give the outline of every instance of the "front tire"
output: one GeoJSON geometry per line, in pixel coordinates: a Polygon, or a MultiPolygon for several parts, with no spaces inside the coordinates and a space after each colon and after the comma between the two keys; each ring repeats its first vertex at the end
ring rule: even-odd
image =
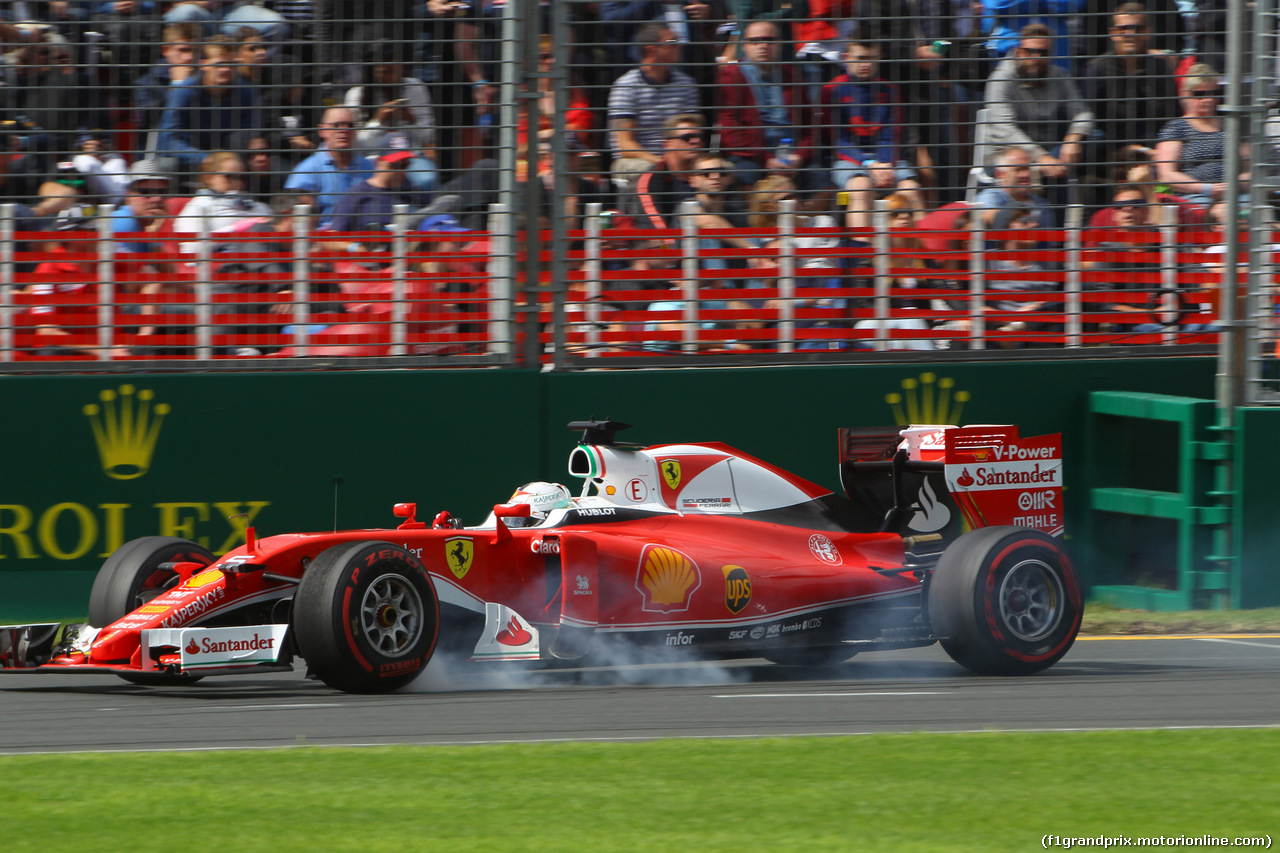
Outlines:
{"type": "Polygon", "coordinates": [[[210,566],[215,560],[209,551],[193,542],[175,537],[152,536],[131,540],[112,553],[99,570],[91,591],[88,616],[89,625],[101,628],[113,623],[175,585],[178,579],[176,571],[162,564],[188,561],[210,566]]]}
{"type": "Polygon", "coordinates": [[[1059,541],[1034,529],[1003,526],[980,529],[963,535],[944,552],[934,572],[929,588],[928,605],[934,632],[949,655],[960,665],[982,675],[1029,675],[1053,665],[1068,651],[1078,634],[1083,608],[1079,580],[1059,541]]]}
{"type": "Polygon", "coordinates": [[[353,693],[386,693],[406,685],[416,678],[433,655],[439,634],[439,601],[423,564],[407,549],[385,542],[358,542],[335,546],[321,553],[305,571],[293,603],[293,624],[299,651],[313,673],[332,688],[353,693]]]}
{"type": "MultiPolygon", "coordinates": [[[[98,572],[90,595],[88,621],[90,625],[101,628],[110,625],[175,585],[179,578],[178,573],[164,563],[193,562],[208,566],[215,561],[211,552],[193,542],[175,537],[154,536],[138,538],[124,544],[110,555],[98,572]]],[[[116,673],[124,680],[135,685],[157,687],[195,684],[203,676],[178,676],[161,673],[116,673]]]]}

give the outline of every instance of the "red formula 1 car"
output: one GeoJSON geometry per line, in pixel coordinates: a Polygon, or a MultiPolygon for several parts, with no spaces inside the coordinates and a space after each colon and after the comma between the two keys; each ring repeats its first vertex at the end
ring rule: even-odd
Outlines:
{"type": "Polygon", "coordinates": [[[585,481],[578,498],[556,484],[529,484],[477,526],[463,527],[446,511],[422,523],[412,503],[394,506],[403,523],[394,528],[254,537],[218,560],[189,540],[152,536],[128,542],[106,560],[92,588],[88,625],[59,632],[57,624],[0,628],[0,665],[8,672],[111,672],[137,684],[174,684],[207,675],[289,668],[297,656],[326,684],[346,692],[387,692],[410,683],[437,653],[476,661],[584,659],[617,643],[677,649],[712,657],[761,657],[784,665],[840,662],[860,651],[941,643],[954,660],[978,674],[1032,674],[1060,660],[1075,639],[1082,614],[1081,586],[1062,546],[1060,436],[1022,438],[1012,426],[927,427],[839,430],[842,497],[721,443],[633,446],[614,440],[623,423],[593,420],[569,425],[583,434],[569,458],[569,474],[585,481]]]}

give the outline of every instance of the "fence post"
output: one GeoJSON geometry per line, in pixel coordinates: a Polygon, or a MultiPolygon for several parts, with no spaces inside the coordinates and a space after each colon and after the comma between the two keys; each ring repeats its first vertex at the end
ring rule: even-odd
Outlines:
{"type": "Polygon", "coordinates": [[[682,233],[680,244],[681,248],[681,278],[680,285],[682,293],[682,351],[689,354],[698,352],[698,338],[700,306],[698,302],[698,239],[696,217],[696,202],[686,201],[680,205],[679,217],[682,233]]]}
{"type": "Polygon", "coordinates": [[[514,291],[513,218],[505,204],[493,204],[489,206],[488,228],[490,233],[489,286],[489,306],[490,322],[488,331],[489,353],[496,355],[508,355],[512,352],[514,331],[512,327],[512,295],[514,291]]]}
{"type": "Polygon", "coordinates": [[[1155,303],[1156,311],[1152,313],[1155,321],[1164,324],[1164,311],[1160,310],[1166,308],[1173,313],[1174,323],[1164,326],[1162,333],[1162,345],[1172,345],[1176,343],[1178,326],[1181,319],[1181,298],[1179,285],[1177,256],[1178,248],[1178,228],[1177,205],[1173,203],[1157,205],[1156,211],[1159,221],[1161,240],[1160,248],[1161,256],[1161,292],[1155,303]]]}
{"type": "Polygon", "coordinates": [[[310,205],[294,205],[292,218],[293,236],[292,246],[293,298],[294,351],[297,356],[306,356],[310,319],[309,315],[310,285],[309,240],[310,205]]]}
{"type": "Polygon", "coordinates": [[[15,286],[14,251],[14,205],[10,203],[0,205],[0,362],[9,362],[13,360],[14,340],[13,317],[15,313],[12,303],[12,293],[15,286]]]}
{"type": "Polygon", "coordinates": [[[406,354],[407,316],[406,296],[407,252],[406,225],[410,210],[408,204],[393,205],[392,232],[392,262],[391,267],[393,291],[391,339],[390,356],[401,356],[406,354]]]}
{"type": "Polygon", "coordinates": [[[111,228],[114,205],[106,204],[101,207],[96,223],[97,238],[96,243],[98,260],[96,274],[98,289],[98,343],[100,360],[112,360],[115,305],[114,268],[115,245],[111,228]]]}
{"type": "Polygon", "coordinates": [[[985,222],[981,211],[977,211],[972,218],[973,224],[970,236],[970,280],[968,306],[970,334],[969,350],[985,350],[985,311],[986,233],[985,222]]]}
{"type": "Polygon", "coordinates": [[[873,340],[874,350],[883,352],[889,349],[888,324],[891,302],[889,293],[891,288],[892,280],[889,273],[891,261],[887,210],[882,200],[876,199],[872,219],[875,252],[874,265],[876,272],[874,306],[874,327],[877,335],[873,340]]]}
{"type": "Polygon", "coordinates": [[[779,274],[778,283],[780,306],[778,351],[788,353],[795,351],[795,314],[796,280],[795,275],[796,265],[794,236],[796,203],[793,199],[779,202],[779,274]]]}
{"type": "Polygon", "coordinates": [[[1065,348],[1080,348],[1083,344],[1082,301],[1082,235],[1083,207],[1079,205],[1072,205],[1068,207],[1066,218],[1066,274],[1064,307],[1065,315],[1065,348]]]}
{"type": "Polygon", "coordinates": [[[207,207],[200,216],[198,236],[196,296],[196,358],[202,361],[211,359],[213,354],[211,342],[212,338],[212,306],[211,302],[212,286],[212,242],[209,213],[207,207]]]}
{"type": "Polygon", "coordinates": [[[592,202],[586,205],[583,274],[584,272],[584,296],[583,315],[586,326],[585,333],[586,353],[587,357],[596,357],[601,338],[599,326],[601,316],[600,312],[599,299],[602,289],[601,279],[602,269],[601,253],[602,249],[602,203],[592,202]]]}

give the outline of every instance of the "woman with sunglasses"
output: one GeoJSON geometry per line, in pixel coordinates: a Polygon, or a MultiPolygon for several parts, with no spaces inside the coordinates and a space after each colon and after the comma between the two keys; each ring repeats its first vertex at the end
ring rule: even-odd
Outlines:
{"type": "MultiPolygon", "coordinates": [[[[1198,63],[1191,67],[1180,85],[1184,109],[1182,117],[1167,123],[1160,131],[1154,157],[1159,181],[1176,194],[1191,202],[1206,206],[1225,196],[1228,178],[1224,166],[1226,135],[1218,108],[1222,92],[1219,75],[1209,65],[1198,63]]],[[[1243,190],[1248,186],[1249,175],[1247,169],[1237,177],[1243,190]]],[[[1248,150],[1242,152],[1242,161],[1247,162],[1248,150]]]]}
{"type": "MultiPolygon", "coordinates": [[[[216,151],[204,157],[200,169],[200,188],[192,199],[182,208],[173,226],[174,232],[189,239],[199,232],[202,220],[208,218],[210,233],[216,236],[238,230],[246,220],[268,219],[273,215],[270,207],[246,194],[244,190],[247,170],[244,161],[238,153],[227,151],[216,151]]],[[[197,242],[185,242],[180,245],[183,252],[195,253],[199,247],[197,242]]]]}

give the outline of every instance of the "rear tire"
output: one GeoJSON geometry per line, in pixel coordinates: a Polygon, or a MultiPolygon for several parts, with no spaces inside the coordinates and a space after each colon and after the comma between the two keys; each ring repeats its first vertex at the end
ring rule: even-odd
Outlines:
{"type": "Polygon", "coordinates": [[[1002,526],[975,530],[960,537],[942,554],[929,586],[928,605],[933,628],[946,652],[958,663],[976,673],[986,675],[1029,675],[1053,665],[1069,650],[1078,632],[1083,609],[1079,580],[1059,541],[1033,529],[1002,526]]]}
{"type": "Polygon", "coordinates": [[[293,625],[299,652],[315,675],[332,688],[353,693],[385,693],[407,685],[419,675],[435,651],[439,630],[439,601],[423,564],[407,549],[385,542],[356,542],[335,546],[321,553],[305,571],[293,602],[293,625]]]}

